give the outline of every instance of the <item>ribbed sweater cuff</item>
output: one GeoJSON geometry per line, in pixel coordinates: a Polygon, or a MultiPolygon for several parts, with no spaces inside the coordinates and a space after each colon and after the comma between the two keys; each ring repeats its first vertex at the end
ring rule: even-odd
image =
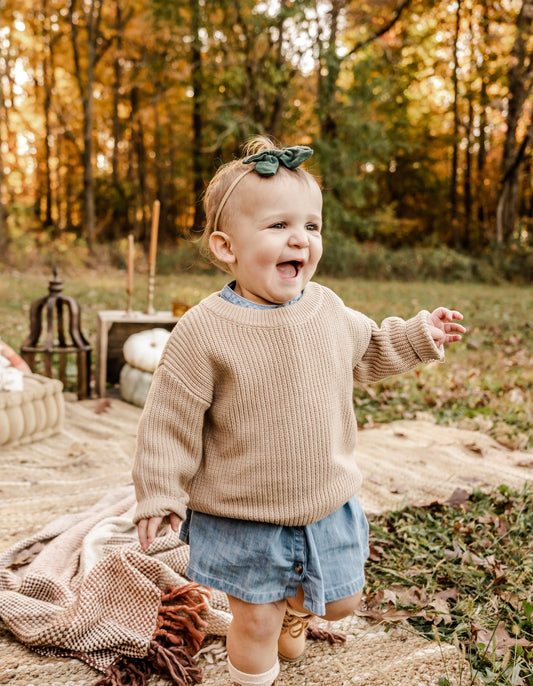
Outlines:
{"type": "Polygon", "coordinates": [[[138,495],[138,503],[134,514],[133,521],[136,525],[142,519],[161,516],[165,517],[174,512],[184,522],[186,515],[186,507],[181,501],[171,498],[158,497],[156,496],[143,498],[138,495]]]}
{"type": "Polygon", "coordinates": [[[428,318],[431,314],[426,310],[422,310],[414,317],[407,322],[407,335],[410,343],[422,362],[439,361],[444,361],[444,345],[437,346],[434,341],[430,333],[428,318]]]}

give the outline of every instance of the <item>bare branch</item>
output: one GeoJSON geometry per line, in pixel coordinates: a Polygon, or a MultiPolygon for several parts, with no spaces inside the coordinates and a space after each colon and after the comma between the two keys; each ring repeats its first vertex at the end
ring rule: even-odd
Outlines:
{"type": "Polygon", "coordinates": [[[412,0],[403,0],[394,12],[392,17],[388,23],[371,36],[364,40],[358,43],[348,52],[346,56],[349,57],[387,33],[396,23],[400,18],[405,9],[410,5],[412,0]]]}

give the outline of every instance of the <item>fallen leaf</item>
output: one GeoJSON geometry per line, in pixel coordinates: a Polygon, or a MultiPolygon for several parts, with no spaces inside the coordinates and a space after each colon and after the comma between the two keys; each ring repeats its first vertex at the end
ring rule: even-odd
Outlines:
{"type": "Polygon", "coordinates": [[[456,488],[451,495],[447,501],[444,502],[455,507],[463,504],[468,501],[469,497],[469,493],[465,490],[460,488],[456,488]]]}
{"type": "Polygon", "coordinates": [[[452,622],[452,618],[450,612],[450,608],[448,602],[443,598],[436,598],[428,604],[431,607],[435,610],[435,616],[433,618],[435,624],[437,625],[443,622],[447,625],[452,622]]]}
{"type": "Polygon", "coordinates": [[[380,562],[382,558],[383,548],[377,545],[369,543],[369,560],[373,562],[380,562]]]}
{"type": "Polygon", "coordinates": [[[476,644],[481,644],[493,650],[497,656],[503,656],[507,650],[516,646],[522,646],[528,648],[533,647],[533,644],[528,639],[513,637],[508,634],[505,628],[504,622],[500,622],[494,631],[492,631],[476,624],[472,625],[472,630],[476,644]]]}
{"type": "Polygon", "coordinates": [[[459,593],[457,587],[452,587],[439,592],[439,593],[435,594],[434,598],[441,598],[445,600],[457,600],[459,593]]]}
{"type": "Polygon", "coordinates": [[[404,494],[408,492],[408,489],[403,485],[399,483],[392,481],[389,487],[389,491],[394,494],[398,494],[400,495],[404,494]]]}
{"type": "Polygon", "coordinates": [[[463,553],[461,561],[465,564],[471,564],[478,567],[486,567],[490,566],[489,560],[481,557],[472,552],[467,550],[463,553]]]}
{"type": "Polygon", "coordinates": [[[396,596],[394,592],[388,589],[378,589],[375,593],[367,595],[366,600],[366,605],[368,609],[374,609],[378,608],[383,605],[396,606],[396,596]]]}
{"type": "Polygon", "coordinates": [[[85,454],[86,450],[86,446],[82,443],[75,440],[74,442],[70,444],[68,454],[69,458],[79,457],[84,454],[85,454]]]}
{"type": "Polygon", "coordinates": [[[428,602],[428,597],[426,591],[414,585],[408,588],[395,584],[393,584],[390,588],[395,594],[402,604],[407,605],[414,605],[420,607],[424,607],[428,602]]]}
{"type": "Polygon", "coordinates": [[[106,398],[107,399],[102,399],[98,401],[94,409],[94,413],[97,414],[101,414],[107,411],[107,409],[111,406],[111,402],[110,400],[106,398]]]}

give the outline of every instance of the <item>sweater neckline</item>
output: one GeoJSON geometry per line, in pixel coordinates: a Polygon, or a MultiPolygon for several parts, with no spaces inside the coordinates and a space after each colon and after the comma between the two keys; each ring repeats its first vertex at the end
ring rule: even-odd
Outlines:
{"type": "Polygon", "coordinates": [[[220,297],[220,291],[213,293],[203,300],[202,304],[215,315],[221,318],[232,321],[244,326],[275,327],[291,324],[299,324],[309,319],[320,307],[323,297],[323,288],[315,282],[309,282],[306,286],[300,299],[289,306],[270,309],[250,309],[231,303],[220,297]]]}

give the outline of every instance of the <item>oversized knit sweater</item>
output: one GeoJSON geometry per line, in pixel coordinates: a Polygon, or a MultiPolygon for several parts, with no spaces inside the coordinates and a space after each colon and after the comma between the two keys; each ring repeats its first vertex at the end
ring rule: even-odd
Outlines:
{"type": "Polygon", "coordinates": [[[185,314],[173,330],[156,371],[139,425],[137,449],[133,472],[137,501],[135,521],[154,516],[165,516],[173,512],[184,520],[187,505],[193,510],[219,516],[299,526],[318,521],[343,505],[360,489],[362,478],[355,459],[357,427],[353,406],[353,382],[371,382],[412,369],[422,363],[444,357],[429,334],[427,314],[424,310],[408,321],[390,316],[380,327],[366,316],[347,307],[331,290],[310,281],[299,301],[287,307],[263,310],[242,308],[212,294],[185,314]]]}

